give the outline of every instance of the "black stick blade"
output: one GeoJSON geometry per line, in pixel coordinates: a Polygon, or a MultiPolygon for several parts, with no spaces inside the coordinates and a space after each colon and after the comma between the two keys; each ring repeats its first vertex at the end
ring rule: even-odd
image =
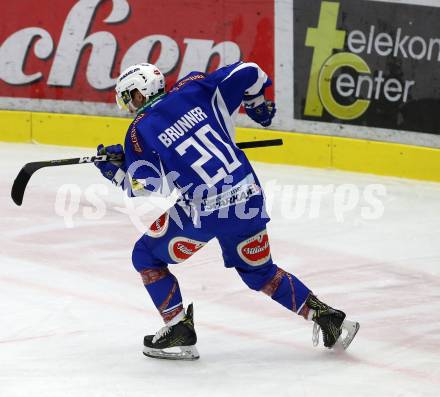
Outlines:
{"type": "Polygon", "coordinates": [[[11,195],[12,199],[16,205],[21,206],[23,199],[25,190],[30,179],[33,174],[39,169],[45,166],[47,166],[48,162],[32,162],[34,163],[29,163],[24,166],[20,171],[14,181],[11,191],[11,195]]]}
{"type": "Polygon", "coordinates": [[[11,194],[12,199],[16,205],[20,206],[22,203],[25,189],[31,177],[31,173],[30,175],[26,170],[24,166],[20,171],[15,180],[12,187],[11,194]]]}

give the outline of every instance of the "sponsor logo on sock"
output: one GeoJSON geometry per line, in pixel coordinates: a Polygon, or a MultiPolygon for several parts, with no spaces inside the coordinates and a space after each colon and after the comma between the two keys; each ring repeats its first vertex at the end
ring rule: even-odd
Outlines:
{"type": "Polygon", "coordinates": [[[277,268],[277,270],[275,274],[266,284],[261,290],[264,293],[270,296],[271,297],[278,288],[284,276],[287,274],[283,269],[277,268]]]}
{"type": "Polygon", "coordinates": [[[237,248],[237,251],[240,257],[248,264],[252,266],[256,266],[261,265],[267,262],[270,258],[270,246],[266,229],[259,233],[247,239],[239,244],[237,248]]]}
{"type": "Polygon", "coordinates": [[[142,276],[143,284],[146,286],[154,283],[166,277],[170,274],[168,268],[160,268],[158,269],[146,269],[140,272],[141,278],[142,276]]]}
{"type": "Polygon", "coordinates": [[[207,243],[183,237],[176,237],[170,241],[169,246],[169,253],[171,258],[176,262],[183,262],[204,246],[207,243]]]}

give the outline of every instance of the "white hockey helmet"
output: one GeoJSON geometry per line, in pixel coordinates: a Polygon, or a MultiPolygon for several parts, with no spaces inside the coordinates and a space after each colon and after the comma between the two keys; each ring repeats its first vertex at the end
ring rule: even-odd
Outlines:
{"type": "Polygon", "coordinates": [[[125,69],[118,78],[115,89],[116,93],[116,102],[119,108],[129,111],[133,111],[137,110],[132,104],[131,90],[138,89],[146,99],[146,103],[158,94],[164,92],[165,84],[165,79],[163,74],[155,65],[147,63],[139,63],[125,69]]]}

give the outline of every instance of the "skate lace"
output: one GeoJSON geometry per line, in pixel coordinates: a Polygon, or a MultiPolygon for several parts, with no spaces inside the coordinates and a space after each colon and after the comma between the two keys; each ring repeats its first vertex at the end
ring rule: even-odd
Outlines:
{"type": "Polygon", "coordinates": [[[314,347],[318,346],[319,342],[319,340],[320,326],[315,322],[313,327],[312,338],[313,345],[314,347]]]}
{"type": "Polygon", "coordinates": [[[170,332],[171,328],[170,326],[164,326],[156,332],[155,336],[153,337],[152,342],[155,343],[162,337],[166,335],[170,332]]]}

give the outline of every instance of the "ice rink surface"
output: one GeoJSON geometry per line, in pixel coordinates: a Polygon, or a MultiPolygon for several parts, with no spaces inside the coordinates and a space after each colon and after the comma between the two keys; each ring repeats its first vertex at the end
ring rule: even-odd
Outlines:
{"type": "Polygon", "coordinates": [[[92,164],[41,169],[30,181],[22,207],[15,206],[10,198],[11,184],[22,165],[31,161],[92,155],[94,150],[31,145],[0,144],[0,231],[1,235],[0,288],[0,397],[29,396],[180,396],[381,396],[440,396],[440,184],[428,183],[318,169],[254,164],[262,181],[269,186],[281,186],[281,193],[271,194],[271,218],[269,230],[273,258],[277,264],[301,278],[322,299],[361,323],[361,329],[347,353],[339,353],[313,347],[311,342],[312,324],[286,310],[261,293],[248,290],[234,271],[223,268],[218,244],[212,241],[186,263],[174,265],[171,270],[179,278],[185,305],[194,302],[200,361],[178,362],[148,359],[141,354],[143,334],[156,332],[163,325],[131,263],[131,248],[142,232],[163,210],[140,198],[127,202],[118,190],[102,178],[92,164]],[[374,219],[366,219],[365,214],[374,207],[365,200],[365,192],[370,184],[381,185],[379,198],[384,214],[374,219]],[[300,186],[333,186],[339,194],[328,194],[312,204],[300,186]],[[363,199],[355,206],[337,198],[347,185],[363,199]],[[341,205],[351,209],[340,212],[341,205]]]}

